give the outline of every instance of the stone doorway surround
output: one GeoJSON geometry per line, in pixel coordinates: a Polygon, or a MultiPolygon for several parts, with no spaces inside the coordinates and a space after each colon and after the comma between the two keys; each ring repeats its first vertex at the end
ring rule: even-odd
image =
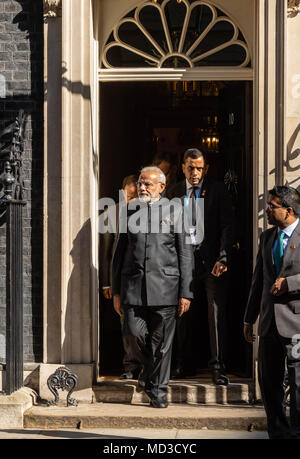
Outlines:
{"type": "MultiPolygon", "coordinates": [[[[136,0],[117,0],[112,4],[110,0],[63,0],[62,4],[61,17],[57,14],[48,16],[45,23],[45,168],[44,297],[44,355],[40,373],[46,375],[50,367],[74,364],[86,369],[87,379],[84,384],[88,390],[88,400],[92,398],[92,384],[97,380],[98,344],[98,259],[97,214],[99,157],[98,144],[98,77],[99,49],[109,28],[140,1],[136,0]]],[[[254,198],[253,215],[254,234],[253,241],[255,260],[259,234],[267,225],[264,215],[265,192],[276,183],[292,180],[296,174],[286,167],[286,160],[288,139],[286,125],[288,120],[288,133],[293,129],[292,124],[296,119],[286,117],[286,92],[289,87],[291,79],[284,64],[287,58],[287,42],[289,56],[297,52],[297,40],[286,41],[287,33],[292,37],[300,30],[299,17],[288,18],[286,0],[250,0],[253,11],[252,49],[254,90],[253,163],[254,198]],[[284,38],[284,47],[280,46],[280,37],[284,38]]],[[[220,8],[226,3],[226,12],[241,10],[240,0],[221,0],[213,2],[220,8]]],[[[256,372],[257,348],[255,345],[253,364],[255,381],[256,372]]],[[[38,383],[40,387],[46,384],[45,380],[38,383]]],[[[249,20],[244,10],[244,21],[249,20]]]]}
{"type": "MultiPolygon", "coordinates": [[[[111,81],[184,80],[245,79],[253,80],[254,84],[253,117],[254,121],[253,136],[248,142],[253,143],[253,188],[255,197],[253,207],[253,260],[255,260],[258,247],[259,234],[268,227],[264,211],[267,190],[273,187],[275,183],[282,184],[287,180],[288,172],[285,167],[286,145],[286,103],[287,77],[286,68],[287,4],[286,0],[257,0],[249,2],[243,2],[243,9],[240,8],[240,2],[233,0],[229,2],[220,0],[211,2],[232,18],[243,32],[252,53],[252,68],[228,69],[212,69],[207,68],[182,70],[162,69],[158,72],[154,69],[140,69],[136,71],[132,69],[99,69],[99,78],[100,82],[111,81]]],[[[130,1],[118,1],[108,15],[108,0],[103,0],[99,11],[103,27],[100,32],[99,42],[101,50],[105,47],[105,43],[113,28],[129,11],[142,2],[130,1]]],[[[253,378],[255,382],[256,397],[260,398],[257,381],[257,360],[258,346],[256,342],[253,351],[253,378]]]]}

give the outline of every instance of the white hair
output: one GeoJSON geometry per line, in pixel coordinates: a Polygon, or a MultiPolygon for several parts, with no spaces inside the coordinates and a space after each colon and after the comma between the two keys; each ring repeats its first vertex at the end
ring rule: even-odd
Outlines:
{"type": "Polygon", "coordinates": [[[161,183],[166,184],[166,177],[164,173],[163,173],[161,169],[155,166],[148,166],[150,167],[145,167],[141,170],[140,175],[141,175],[145,172],[151,171],[155,172],[158,176],[158,182],[161,183]]]}

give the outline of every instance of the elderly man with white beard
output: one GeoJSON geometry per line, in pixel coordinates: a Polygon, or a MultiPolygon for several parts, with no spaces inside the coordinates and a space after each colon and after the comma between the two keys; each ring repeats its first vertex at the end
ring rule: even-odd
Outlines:
{"type": "Polygon", "coordinates": [[[138,392],[144,391],[149,397],[151,407],[164,408],[168,406],[167,397],[173,340],[177,316],[180,316],[189,309],[192,297],[193,261],[193,251],[184,230],[181,201],[172,202],[160,196],[165,188],[166,179],[161,170],[153,166],[142,169],[137,186],[138,198],[127,205],[125,218],[120,224],[120,232],[113,260],[113,281],[112,286],[115,311],[120,315],[124,315],[124,332],[131,344],[133,354],[142,364],[142,370],[139,376],[137,387],[138,392]]]}

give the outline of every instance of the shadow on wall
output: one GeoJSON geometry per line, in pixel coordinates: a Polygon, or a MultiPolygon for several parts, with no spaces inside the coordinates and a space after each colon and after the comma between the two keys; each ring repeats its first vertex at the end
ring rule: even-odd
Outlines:
{"type": "MultiPolygon", "coordinates": [[[[63,75],[67,72],[66,62],[62,62],[62,86],[64,87],[73,94],[77,94],[81,95],[83,99],[90,101],[89,107],[90,109],[90,121],[92,128],[94,125],[94,120],[92,107],[91,94],[91,90],[90,85],[86,85],[79,81],[71,81],[63,75]]],[[[92,150],[93,158],[93,171],[96,178],[98,177],[99,164],[98,155],[95,149],[96,143],[93,138],[92,150]]],[[[91,129],[92,136],[94,135],[94,131],[95,130],[91,129]]]]}
{"type": "MultiPolygon", "coordinates": [[[[86,101],[90,101],[89,107],[90,111],[90,122],[92,127],[94,124],[94,120],[91,99],[91,88],[89,84],[85,84],[81,81],[73,81],[68,78],[68,71],[67,62],[62,61],[61,47],[62,35],[62,22],[60,18],[50,19],[46,18],[47,26],[47,37],[48,47],[47,62],[48,66],[47,73],[47,80],[44,85],[44,95],[45,101],[47,101],[49,90],[51,93],[51,86],[55,87],[59,84],[73,94],[79,95],[86,101]],[[58,78],[59,74],[61,75],[60,79],[58,78]]],[[[96,142],[94,138],[93,140],[92,151],[93,171],[96,178],[98,177],[98,155],[95,150],[96,142]]],[[[93,129],[91,129],[92,135],[94,134],[93,129]]],[[[49,104],[51,101],[49,97],[49,104]]]]}
{"type": "Polygon", "coordinates": [[[66,362],[79,363],[92,363],[92,348],[93,344],[92,331],[92,310],[91,285],[98,285],[98,272],[91,262],[91,255],[90,251],[92,235],[91,223],[88,219],[84,224],[74,240],[72,249],[70,253],[73,263],[73,268],[68,282],[67,295],[67,300],[65,316],[65,334],[62,346],[62,354],[66,362]]]}
{"type": "MultiPolygon", "coordinates": [[[[300,148],[294,148],[296,141],[299,140],[300,142],[300,124],[299,124],[292,135],[287,145],[287,158],[284,162],[284,167],[287,173],[294,173],[300,170],[300,148]]],[[[298,177],[290,181],[286,181],[284,185],[294,187],[295,185],[297,189],[300,193],[300,184],[297,186],[299,182],[300,178],[298,177]]],[[[259,207],[258,209],[259,213],[265,208],[265,195],[259,195],[259,207]]],[[[259,215],[259,221],[265,218],[263,214],[259,215]]],[[[276,173],[274,168],[270,173],[270,175],[276,173]]]]}
{"type": "MultiPolygon", "coordinates": [[[[287,148],[287,160],[285,164],[285,165],[287,172],[295,172],[299,170],[300,168],[300,148],[296,148],[294,149],[295,144],[297,140],[300,141],[300,123],[295,130],[288,143],[287,148]]],[[[298,183],[299,181],[299,177],[294,180],[290,182],[287,182],[286,185],[293,186],[293,184],[298,183]]],[[[297,188],[300,193],[300,186],[299,184],[297,188]]]]}

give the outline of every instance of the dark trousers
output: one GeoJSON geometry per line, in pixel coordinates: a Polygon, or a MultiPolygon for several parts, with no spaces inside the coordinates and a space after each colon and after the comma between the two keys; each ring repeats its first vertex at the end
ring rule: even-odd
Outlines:
{"type": "Polygon", "coordinates": [[[189,370],[192,370],[192,366],[191,357],[195,355],[195,352],[201,352],[201,349],[195,349],[192,345],[192,330],[196,333],[197,326],[194,322],[196,309],[204,307],[203,302],[203,294],[201,298],[201,290],[205,290],[207,300],[210,353],[209,367],[212,369],[219,369],[225,372],[225,363],[227,359],[227,324],[226,315],[229,281],[227,272],[218,278],[210,274],[201,272],[197,267],[196,261],[195,288],[195,296],[192,302],[190,310],[181,317],[177,319],[176,330],[176,346],[177,350],[176,361],[176,367],[189,370]]]}
{"type": "Polygon", "coordinates": [[[208,320],[210,343],[210,349],[211,357],[209,363],[209,367],[212,369],[219,369],[224,372],[227,355],[227,330],[226,311],[228,295],[228,276],[225,272],[221,277],[217,278],[210,274],[204,277],[203,281],[207,297],[208,307],[208,320]]]}
{"type": "Polygon", "coordinates": [[[296,438],[300,439],[300,349],[297,350],[293,345],[290,339],[281,337],[278,333],[275,323],[274,324],[271,331],[266,337],[260,337],[258,358],[259,382],[263,401],[267,417],[268,429],[270,439],[285,438],[296,438]],[[283,405],[284,393],[283,382],[286,367],[287,365],[290,389],[290,426],[283,405]]]}
{"type": "Polygon", "coordinates": [[[141,369],[141,364],[135,357],[131,348],[131,344],[125,332],[124,334],[124,316],[121,316],[120,320],[121,324],[122,335],[123,351],[124,349],[123,363],[124,371],[127,372],[131,372],[136,377],[140,371],[141,369]]]}
{"type": "Polygon", "coordinates": [[[134,306],[124,306],[124,334],[125,334],[135,359],[141,362],[143,369],[140,378],[140,383],[145,386],[145,391],[152,394],[155,397],[164,397],[167,393],[167,389],[169,381],[172,347],[176,323],[175,319],[177,311],[176,306],[164,307],[134,306]]]}

